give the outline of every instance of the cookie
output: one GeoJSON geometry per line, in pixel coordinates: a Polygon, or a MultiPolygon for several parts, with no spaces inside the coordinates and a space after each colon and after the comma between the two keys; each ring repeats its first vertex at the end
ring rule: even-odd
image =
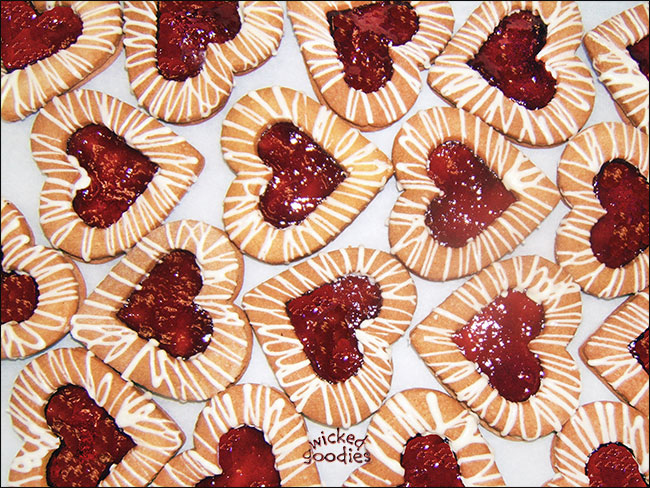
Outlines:
{"type": "Polygon", "coordinates": [[[194,147],[159,122],[120,100],[100,92],[85,90],[78,90],[56,98],[40,111],[33,124],[31,136],[31,149],[37,165],[46,177],[40,197],[40,220],[43,231],[53,246],[80,260],[97,262],[106,261],[126,251],[165,219],[198,177],[203,167],[204,158],[194,147]],[[121,160],[129,162],[121,167],[115,163],[121,160]]]}
{"type": "Polygon", "coordinates": [[[277,52],[282,36],[284,11],[280,1],[241,2],[204,7],[184,2],[166,2],[162,11],[158,2],[150,1],[124,2],[124,44],[126,52],[126,67],[132,90],[140,104],[154,117],[172,123],[183,124],[200,122],[217,113],[229,98],[234,82],[234,75],[254,70],[277,52]]]}
{"type": "Polygon", "coordinates": [[[640,291],[649,286],[648,211],[649,187],[649,139],[646,133],[620,122],[606,122],[594,125],[582,131],[571,140],[562,153],[557,172],[557,183],[563,198],[570,210],[559,225],[555,242],[555,254],[557,262],[570,273],[585,292],[601,298],[613,298],[640,291]]]}
{"type": "Polygon", "coordinates": [[[426,279],[440,281],[462,277],[476,272],[515,249],[555,207],[560,198],[556,186],[528,158],[504,137],[474,116],[458,109],[437,107],[418,112],[405,121],[395,138],[392,157],[399,188],[404,189],[393,207],[389,220],[389,238],[392,252],[413,272],[426,279]]]}
{"type": "Polygon", "coordinates": [[[428,81],[433,90],[452,104],[477,116],[503,134],[522,144],[534,146],[552,146],[566,141],[583,127],[591,113],[595,98],[595,90],[589,69],[575,54],[582,38],[582,23],[577,3],[565,1],[551,2],[483,2],[474,11],[436,59],[429,72],[428,81]]]}
{"type": "Polygon", "coordinates": [[[391,344],[400,338],[409,325],[416,303],[416,289],[408,271],[393,257],[385,252],[360,247],[337,250],[319,254],[290,268],[252,289],[243,296],[242,304],[264,353],[280,384],[300,413],[315,421],[332,426],[348,427],[365,419],[381,405],[388,392],[392,375],[391,344]]]}
{"type": "Polygon", "coordinates": [[[366,131],[384,128],[402,117],[415,103],[421,88],[420,71],[429,67],[431,60],[437,56],[451,36],[454,23],[453,13],[449,2],[426,1],[386,5],[387,2],[351,2],[329,1],[325,2],[287,2],[288,14],[315,92],[321,101],[357,128],[366,131]]]}
{"type": "Polygon", "coordinates": [[[35,244],[34,236],[24,216],[11,202],[2,199],[1,215],[2,271],[2,318],[1,359],[15,359],[26,357],[53,345],[69,332],[70,319],[86,296],[85,281],[80,271],[72,261],[53,249],[35,244]]]}
{"type": "Polygon", "coordinates": [[[121,373],[122,377],[133,381],[158,394],[182,401],[202,401],[221,391],[239,378],[248,365],[252,346],[252,334],[243,311],[232,303],[240,289],[243,276],[243,258],[223,232],[207,224],[191,220],[181,220],[168,223],[152,231],[120,260],[86,300],[72,320],[72,336],[103,360],[121,373]]]}
{"type": "Polygon", "coordinates": [[[245,253],[267,263],[287,263],[311,254],[325,246],[349,225],[383,187],[392,174],[392,163],[377,147],[327,108],[298,91],[276,86],[253,91],[241,98],[230,110],[223,123],[221,142],[224,159],[236,175],[225,195],[223,217],[225,229],[234,243],[245,253]]]}

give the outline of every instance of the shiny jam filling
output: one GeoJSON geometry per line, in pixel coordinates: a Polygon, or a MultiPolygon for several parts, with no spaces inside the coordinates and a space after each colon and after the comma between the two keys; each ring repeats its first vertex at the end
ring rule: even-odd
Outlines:
{"type": "Polygon", "coordinates": [[[650,79],[649,69],[650,45],[650,37],[647,35],[634,44],[627,47],[627,50],[629,54],[637,63],[641,72],[643,73],[646,78],[650,79]]]}
{"type": "Polygon", "coordinates": [[[399,486],[410,487],[464,487],[460,475],[460,470],[456,458],[447,441],[434,434],[428,435],[417,435],[407,441],[401,460],[401,464],[404,469],[404,483],[399,486]]]}
{"type": "Polygon", "coordinates": [[[536,59],[537,55],[546,44],[547,26],[538,15],[526,10],[520,10],[503,18],[481,47],[473,59],[469,60],[467,64],[479,73],[491,85],[500,89],[505,96],[531,110],[543,108],[550,102],[556,92],[556,81],[547,70],[543,62],[536,59]]]}
{"type": "Polygon", "coordinates": [[[442,192],[441,196],[432,200],[425,214],[425,223],[429,228],[434,238],[442,244],[451,247],[464,247],[468,241],[476,237],[505,211],[516,200],[513,194],[507,190],[499,178],[475,153],[462,143],[457,141],[447,141],[432,149],[429,155],[428,175],[442,192]]]}
{"type": "Polygon", "coordinates": [[[636,358],[646,372],[650,374],[649,367],[649,351],[650,347],[649,342],[649,330],[647,329],[641,334],[633,341],[628,345],[628,349],[632,355],[636,358]]]}
{"type": "Polygon", "coordinates": [[[529,342],[540,334],[544,324],[544,307],[530,299],[524,292],[510,290],[498,297],[480,311],[462,328],[452,335],[452,339],[466,358],[476,363],[478,371],[488,376],[489,382],[508,401],[523,402],[538,391],[543,373],[538,357],[529,350],[529,342]]]}
{"type": "Polygon", "coordinates": [[[259,208],[265,220],[277,228],[284,228],[303,221],[326,197],[330,195],[347,176],[343,168],[307,134],[289,122],[278,122],[266,129],[260,136],[257,148],[258,154],[262,161],[273,170],[273,175],[260,199],[259,208]]]}
{"type": "Polygon", "coordinates": [[[127,145],[124,139],[103,125],[91,124],[77,130],[69,139],[67,145],[67,154],[76,158],[81,168],[86,171],[89,181],[86,187],[77,191],[73,199],[73,209],[88,226],[99,228],[106,228],[117,222],[135,201],[146,189],[156,172],[158,167],[140,152],[127,145]]]}
{"type": "Polygon", "coordinates": [[[76,385],[67,385],[59,388],[50,398],[45,408],[45,418],[53,433],[61,439],[59,448],[53,452],[47,464],[46,473],[48,486],[75,487],[97,486],[100,481],[107,477],[112,466],[119,463],[129,450],[136,446],[133,440],[118,427],[112,417],[90,397],[84,388],[76,385]]]}
{"type": "Polygon", "coordinates": [[[389,53],[389,47],[401,45],[409,41],[417,31],[419,26],[418,16],[412,6],[406,2],[393,2],[382,1],[346,10],[328,12],[327,17],[339,60],[343,63],[344,81],[352,88],[368,93],[374,92],[380,89],[393,77],[393,63],[389,53]]]}
{"type": "Polygon", "coordinates": [[[2,324],[14,321],[18,323],[22,322],[30,318],[37,306],[39,294],[38,285],[36,281],[31,275],[14,271],[9,271],[2,267],[1,276],[1,322],[2,324]]]}
{"type": "Polygon", "coordinates": [[[285,305],[291,323],[316,374],[323,379],[331,383],[336,383],[345,381],[356,374],[363,364],[363,355],[358,346],[355,331],[363,321],[377,317],[381,308],[382,300],[380,287],[366,276],[354,275],[346,275],[291,300],[285,305]]]}
{"type": "Polygon", "coordinates": [[[202,287],[201,271],[192,252],[177,249],[166,254],[154,267],[149,274],[132,293],[123,306],[117,313],[117,317],[146,340],[153,339],[157,340],[160,347],[174,357],[187,359],[194,355],[205,351],[211,339],[213,324],[210,314],[194,302],[202,287]]]}
{"type": "Polygon", "coordinates": [[[591,454],[586,465],[586,474],[589,479],[589,486],[594,487],[646,487],[648,486],[640,472],[638,465],[631,450],[626,446],[621,443],[610,443],[602,444],[595,450],[591,454]]]}
{"type": "Polygon", "coordinates": [[[639,171],[637,167],[622,159],[615,159],[603,164],[593,181],[594,192],[606,214],[602,216],[592,228],[590,238],[591,248],[597,260],[610,268],[622,267],[629,263],[649,247],[649,202],[650,194],[648,181],[639,171]]]}

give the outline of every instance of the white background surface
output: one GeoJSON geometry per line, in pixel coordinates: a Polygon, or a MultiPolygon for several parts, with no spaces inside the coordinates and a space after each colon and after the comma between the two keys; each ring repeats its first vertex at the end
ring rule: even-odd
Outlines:
{"type": "MultiPolygon", "coordinates": [[[[199,219],[223,229],[222,199],[234,175],[222,159],[219,138],[223,118],[235,102],[250,90],[271,85],[281,85],[300,90],[315,98],[289,21],[285,14],[284,36],[276,55],[260,68],[235,80],[235,86],[225,108],[211,120],[192,126],[169,126],[201,151],[205,158],[205,169],[167,221],[188,218],[199,219]]],[[[38,213],[39,194],[44,178],[36,166],[29,148],[30,131],[35,115],[20,122],[8,123],[2,121],[1,194],[23,212],[35,235],[37,244],[49,245],[39,226],[38,213]]],[[[519,442],[502,439],[481,428],[495,455],[497,464],[508,486],[539,486],[553,476],[550,460],[551,435],[532,442],[519,442]]],[[[355,245],[377,248],[388,251],[387,219],[398,194],[395,179],[391,178],[385,187],[353,224],[323,250],[329,250],[355,245]]],[[[582,381],[581,404],[597,400],[615,400],[614,395],[582,364],[577,352],[579,346],[624,299],[604,300],[583,294],[583,320],[576,335],[568,349],[580,367],[582,381]]],[[[410,387],[442,388],[408,343],[409,332],[393,345],[394,373],[390,395],[410,387]]],[[[1,367],[2,458],[0,483],[6,486],[9,466],[22,442],[12,428],[7,409],[12,385],[19,372],[31,359],[12,361],[3,359],[1,367]]],[[[538,254],[554,261],[553,249],[556,230],[561,219],[569,210],[561,201],[551,214],[511,255],[538,254]]],[[[137,107],[137,103],[130,90],[122,53],[110,67],[83,87],[103,91],[137,107]]],[[[416,104],[402,120],[383,130],[364,134],[390,157],[394,136],[404,120],[420,109],[447,105],[427,86],[425,70],[422,74],[423,86],[416,104]]],[[[430,282],[415,277],[419,302],[411,325],[417,324],[467,278],[442,283],[430,282]]],[[[193,427],[203,403],[184,404],[154,395],[155,400],[174,418],[186,433],[187,440],[183,450],[191,448],[193,427]]],[[[610,17],[639,2],[579,2],[585,33],[610,17]]],[[[242,291],[236,301],[239,306],[242,294],[283,270],[286,266],[271,266],[245,256],[245,271],[242,291]]],[[[240,382],[264,383],[277,386],[277,382],[259,346],[255,340],[251,361],[240,382]]],[[[557,163],[566,144],[550,149],[519,148],[550,178],[555,182],[557,163]]],[[[596,92],[595,108],[586,126],[600,122],[619,120],[609,95],[594,73],[596,92]]],[[[319,462],[318,467],[324,485],[340,485],[357,464],[319,462]]],[[[117,259],[103,264],[80,264],[89,294],[116,263],[117,259]]],[[[479,2],[452,2],[455,19],[454,33],[458,30],[479,2]]],[[[336,430],[307,421],[311,439],[336,430]]],[[[348,429],[358,438],[365,436],[368,420],[348,429]]],[[[79,346],[69,335],[53,347],[79,346]]],[[[591,67],[584,50],[581,46],[577,55],[591,67]]],[[[335,454],[342,451],[342,444],[331,449],[335,454]]],[[[318,448],[316,452],[327,453],[327,448],[318,448]]]]}

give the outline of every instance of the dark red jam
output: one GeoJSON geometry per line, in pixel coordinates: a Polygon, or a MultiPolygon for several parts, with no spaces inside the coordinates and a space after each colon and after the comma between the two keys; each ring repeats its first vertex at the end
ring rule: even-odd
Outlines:
{"type": "Polygon", "coordinates": [[[28,274],[20,273],[13,271],[6,271],[3,266],[1,273],[1,324],[13,321],[20,323],[30,318],[37,306],[39,294],[38,286],[33,277],[28,274]]]}
{"type": "Polygon", "coordinates": [[[649,202],[650,194],[648,181],[639,171],[637,167],[621,159],[615,159],[602,165],[593,182],[594,192],[606,212],[592,228],[590,238],[591,246],[595,257],[609,268],[623,267],[649,247],[649,202]]]}
{"type": "Polygon", "coordinates": [[[480,372],[488,376],[490,384],[508,401],[523,402],[538,391],[543,374],[539,360],[528,348],[529,342],[540,334],[544,323],[544,311],[543,306],[533,301],[523,292],[511,290],[497,298],[478,313],[462,328],[453,334],[452,338],[467,359],[476,363],[480,372]]]}
{"type": "Polygon", "coordinates": [[[505,211],[516,200],[513,194],[507,190],[500,179],[475,153],[462,143],[455,141],[447,141],[434,148],[429,155],[428,175],[442,192],[441,196],[432,200],[425,214],[425,222],[431,231],[434,238],[442,244],[451,247],[464,247],[468,241],[476,237],[505,211]]]}
{"type": "Polygon", "coordinates": [[[60,447],[51,455],[46,468],[48,486],[73,487],[97,486],[100,481],[107,477],[112,466],[119,463],[129,450],[136,446],[133,440],[118,427],[112,417],[90,397],[84,388],[74,385],[67,385],[58,389],[50,398],[45,408],[45,418],[53,433],[61,438],[60,447]]]}
{"type": "Polygon", "coordinates": [[[244,425],[238,428],[233,428],[221,436],[219,443],[219,454],[218,462],[223,471],[222,474],[206,478],[194,485],[198,487],[280,487],[280,475],[275,466],[275,458],[270,445],[266,441],[262,432],[255,428],[244,425]]]}
{"type": "Polygon", "coordinates": [[[241,21],[238,10],[238,2],[232,1],[166,1],[158,3],[157,59],[159,72],[165,79],[177,81],[183,81],[199,74],[205,59],[205,53],[210,43],[224,43],[233,39],[239,32],[241,28],[241,21]]]}
{"type": "Polygon", "coordinates": [[[646,372],[650,374],[649,367],[649,330],[647,329],[641,334],[633,341],[627,346],[630,352],[637,360],[642,366],[646,372]]]}
{"type": "Polygon", "coordinates": [[[591,454],[586,465],[586,474],[589,479],[589,486],[594,487],[646,487],[648,486],[640,472],[638,464],[635,459],[633,454],[627,446],[619,443],[607,443],[601,445],[595,450],[591,454]]]}
{"type": "Polygon", "coordinates": [[[380,286],[365,276],[346,275],[333,282],[325,284],[307,293],[288,302],[286,308],[292,325],[316,374],[328,382],[335,383],[345,381],[356,374],[363,364],[363,355],[359,349],[355,331],[363,321],[378,316],[382,302],[380,286]]]}
{"type": "Polygon", "coordinates": [[[277,228],[284,228],[304,220],[326,197],[330,195],[347,176],[343,168],[309,136],[290,122],[279,122],[266,129],[260,136],[257,148],[258,154],[262,161],[273,170],[273,175],[260,199],[259,207],[265,220],[277,228]]]}
{"type": "Polygon", "coordinates": [[[546,69],[544,63],[535,58],[546,43],[547,27],[539,16],[529,11],[521,10],[504,17],[479,50],[473,59],[468,61],[468,65],[475,70],[491,85],[500,89],[505,96],[531,110],[545,107],[556,94],[556,81],[546,69]]]}
{"type": "Polygon", "coordinates": [[[127,145],[124,139],[102,125],[91,124],[76,131],[68,140],[67,153],[77,159],[81,168],[85,169],[91,181],[87,187],[77,191],[73,201],[73,209],[85,223],[91,227],[106,228],[118,221],[124,213],[146,189],[156,172],[158,167],[143,154],[127,145]]]}
{"type": "Polygon", "coordinates": [[[193,254],[184,250],[173,250],[164,256],[155,266],[118,312],[116,316],[139,334],[144,339],[157,339],[159,346],[172,356],[187,359],[196,354],[205,351],[210,341],[213,329],[213,323],[210,314],[193,302],[203,286],[200,269],[193,254]]]}
{"type": "Polygon", "coordinates": [[[340,60],[343,64],[345,82],[352,88],[368,93],[380,90],[393,76],[393,63],[389,53],[389,47],[401,45],[409,41],[418,30],[419,22],[417,14],[409,3],[380,1],[351,9],[338,11],[331,11],[327,13],[331,34],[340,60]]]}
{"type": "Polygon", "coordinates": [[[82,32],[83,26],[81,19],[69,6],[58,6],[39,14],[33,7],[30,2],[18,1],[1,1],[1,55],[2,63],[8,72],[26,67],[52,55],[59,51],[67,48],[76,41],[82,32]]]}
{"type": "Polygon", "coordinates": [[[638,63],[640,71],[644,74],[646,78],[650,79],[649,70],[650,56],[649,52],[650,48],[650,38],[647,34],[646,36],[634,44],[627,47],[627,49],[631,57],[638,63]]]}
{"type": "Polygon", "coordinates": [[[460,475],[460,469],[455,455],[447,442],[438,435],[431,434],[429,435],[418,435],[408,440],[401,461],[404,471],[404,483],[400,486],[409,487],[464,487],[460,475]]]}

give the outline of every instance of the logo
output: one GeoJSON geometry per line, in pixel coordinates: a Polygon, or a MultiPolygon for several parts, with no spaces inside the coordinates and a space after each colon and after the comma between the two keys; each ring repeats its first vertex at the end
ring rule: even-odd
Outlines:
{"type": "Polygon", "coordinates": [[[337,428],[336,430],[328,433],[321,431],[319,435],[309,442],[311,448],[303,454],[304,462],[306,464],[325,461],[330,463],[337,462],[344,464],[363,464],[370,461],[370,457],[363,446],[367,437],[358,437],[354,434],[337,428]]]}

